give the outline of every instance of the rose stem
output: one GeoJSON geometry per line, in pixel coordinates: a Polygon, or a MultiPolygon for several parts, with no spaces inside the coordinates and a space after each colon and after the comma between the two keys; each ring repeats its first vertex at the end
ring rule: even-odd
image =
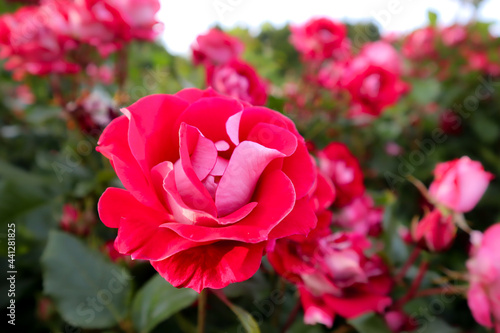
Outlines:
{"type": "Polygon", "coordinates": [[[429,262],[425,261],[420,264],[420,265],[418,273],[411,286],[407,294],[400,299],[394,306],[395,309],[399,309],[401,307],[409,301],[414,298],[417,293],[418,288],[419,288],[422,281],[429,266],[429,262]]]}
{"type": "Polygon", "coordinates": [[[395,282],[399,283],[402,281],[406,274],[408,270],[418,258],[421,252],[421,250],[417,247],[415,247],[412,251],[408,259],[395,278],[395,282]]]}
{"type": "Polygon", "coordinates": [[[299,311],[301,306],[300,299],[299,299],[294,307],[290,313],[290,314],[286,322],[281,331],[281,333],[286,333],[287,331],[292,325],[299,311]]]}
{"type": "Polygon", "coordinates": [[[428,289],[417,292],[414,297],[415,298],[430,296],[437,295],[449,295],[462,294],[466,292],[467,290],[468,289],[464,286],[460,287],[444,286],[446,287],[432,288],[428,289]]]}
{"type": "Polygon", "coordinates": [[[206,308],[207,300],[207,296],[208,292],[207,289],[203,289],[205,290],[202,290],[198,299],[198,322],[197,333],[204,333],[205,331],[206,308]]]}

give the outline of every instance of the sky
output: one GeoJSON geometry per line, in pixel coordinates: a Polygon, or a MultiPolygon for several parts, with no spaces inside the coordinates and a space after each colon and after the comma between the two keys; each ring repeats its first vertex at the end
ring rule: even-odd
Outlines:
{"type": "MultiPolygon", "coordinates": [[[[302,23],[315,16],[323,16],[350,22],[371,21],[378,25],[382,32],[407,32],[427,24],[427,13],[430,9],[438,14],[440,24],[448,24],[467,21],[471,17],[473,10],[471,5],[461,6],[459,0],[304,0],[161,0],[162,6],[158,17],[165,25],[162,39],[169,51],[175,54],[187,55],[191,44],[199,34],[203,33],[216,24],[228,29],[236,26],[247,27],[254,32],[258,32],[258,27],[265,22],[270,22],[274,25],[281,26],[289,22],[294,23],[302,23]]],[[[485,0],[479,12],[480,19],[496,22],[494,29],[494,34],[500,34],[500,0],[485,0]]]]}

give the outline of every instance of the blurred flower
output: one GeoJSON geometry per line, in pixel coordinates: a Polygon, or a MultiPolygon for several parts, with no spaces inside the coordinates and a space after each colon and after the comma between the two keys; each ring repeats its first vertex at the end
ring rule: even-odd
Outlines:
{"type": "Polygon", "coordinates": [[[36,75],[45,75],[51,73],[67,74],[79,72],[80,68],[77,64],[73,63],[66,59],[66,53],[76,48],[77,44],[67,37],[56,33],[50,26],[51,13],[53,12],[52,7],[41,5],[43,6],[32,6],[22,7],[13,14],[6,14],[0,17],[0,58],[7,59],[4,65],[5,69],[9,70],[14,72],[14,77],[19,80],[27,74],[36,75]]]}
{"type": "Polygon", "coordinates": [[[364,45],[361,50],[359,56],[364,58],[372,65],[380,67],[385,69],[389,71],[398,76],[402,74],[402,68],[403,64],[400,56],[396,49],[390,44],[381,40],[376,42],[371,42],[364,45]]]}
{"type": "Polygon", "coordinates": [[[349,204],[356,198],[362,196],[365,190],[363,174],[357,158],[352,155],[347,146],[342,143],[337,142],[333,142],[318,153],[319,168],[323,174],[331,180],[335,187],[337,194],[334,205],[338,207],[343,207],[349,204]]]}
{"type": "Polygon", "coordinates": [[[429,213],[419,222],[412,225],[412,237],[413,241],[423,248],[432,252],[438,252],[446,250],[450,247],[455,237],[457,229],[454,223],[451,215],[445,216],[437,209],[435,209],[429,213]]]}
{"type": "Polygon", "coordinates": [[[110,240],[105,243],[101,248],[102,252],[106,254],[111,260],[113,262],[117,263],[122,262],[126,263],[130,267],[134,265],[137,261],[132,260],[131,256],[122,254],[117,251],[114,245],[114,241],[110,240]]]}
{"type": "Polygon", "coordinates": [[[427,27],[416,30],[409,35],[405,39],[402,47],[402,51],[405,56],[410,59],[418,60],[435,57],[436,53],[435,42],[436,32],[435,27],[427,27]]]}
{"type": "Polygon", "coordinates": [[[388,311],[384,316],[386,322],[391,332],[396,333],[405,332],[409,332],[413,331],[418,328],[417,323],[407,314],[400,310],[394,310],[392,311],[388,311]]]}
{"type": "Polygon", "coordinates": [[[444,44],[449,47],[455,46],[461,43],[466,40],[467,36],[467,30],[464,26],[456,24],[445,28],[441,30],[441,36],[444,44]]]}
{"type": "Polygon", "coordinates": [[[437,201],[445,206],[458,212],[467,212],[473,209],[479,201],[488,187],[489,183],[494,177],[491,173],[485,171],[480,162],[473,161],[468,157],[464,157],[451,161],[438,164],[434,171],[435,180],[431,183],[429,190],[430,195],[437,201]]]}
{"type": "Polygon", "coordinates": [[[64,230],[70,233],[80,236],[84,236],[88,235],[92,226],[97,222],[94,218],[76,208],[73,204],[65,204],[63,207],[62,216],[60,222],[60,227],[64,230]]]}
{"type": "Polygon", "coordinates": [[[396,156],[401,155],[404,151],[402,147],[396,143],[394,142],[388,142],[385,146],[385,151],[388,155],[392,156],[396,156]]]}
{"type": "Polygon", "coordinates": [[[499,264],[500,260],[500,224],[495,224],[486,230],[482,238],[477,232],[473,235],[474,247],[472,251],[471,256],[466,265],[469,273],[470,285],[467,295],[468,305],[476,321],[483,326],[490,328],[494,328],[495,332],[500,332],[500,268],[499,264]]]}
{"type": "Polygon", "coordinates": [[[463,130],[461,118],[454,112],[451,110],[447,110],[441,114],[439,118],[439,126],[443,131],[445,133],[449,135],[457,135],[461,134],[462,130],[463,130]]]}
{"type": "Polygon", "coordinates": [[[365,194],[352,200],[348,205],[343,207],[334,217],[333,224],[343,228],[346,230],[353,231],[369,236],[378,236],[382,230],[383,207],[374,207],[374,202],[372,198],[369,194],[365,193],[365,194]]]}
{"type": "Polygon", "coordinates": [[[220,93],[236,98],[249,103],[253,105],[260,106],[265,104],[267,99],[267,85],[265,81],[259,77],[254,68],[250,65],[242,61],[234,59],[224,65],[218,66],[211,66],[207,67],[207,85],[210,86],[220,93]]]}
{"type": "Polygon", "coordinates": [[[236,59],[240,56],[244,49],[244,44],[235,37],[231,36],[220,30],[213,28],[206,33],[197,37],[195,42],[191,47],[193,54],[193,62],[196,64],[202,64],[206,66],[211,65],[223,65],[234,59],[236,59]]]}
{"type": "Polygon", "coordinates": [[[105,85],[108,85],[112,83],[114,78],[112,69],[109,67],[105,65],[100,66],[100,67],[95,64],[92,63],[86,66],[86,74],[90,77],[91,77],[98,82],[99,82],[105,85]]]}
{"type": "MultiPolygon", "coordinates": [[[[381,67],[381,65],[388,65],[391,61],[391,56],[386,60],[379,59],[374,64],[373,59],[378,57],[371,54],[369,58],[361,54],[351,62],[344,72],[342,78],[341,85],[351,94],[351,101],[352,105],[348,115],[352,118],[363,117],[378,116],[383,112],[385,108],[392,105],[397,102],[401,95],[407,91],[409,86],[400,79],[399,74],[400,66],[393,64],[388,67],[381,67]]],[[[372,49],[369,49],[368,55],[372,53],[372,49]]],[[[388,51],[388,56],[392,53],[388,51]]]]}
{"type": "Polygon", "coordinates": [[[56,315],[56,308],[54,302],[48,297],[41,297],[37,302],[36,315],[39,320],[43,322],[47,322],[51,319],[56,315]]]}
{"type": "Polygon", "coordinates": [[[15,92],[16,98],[21,104],[25,106],[33,104],[35,100],[35,97],[32,92],[30,87],[25,84],[23,84],[17,87],[15,92]]]}
{"type": "Polygon", "coordinates": [[[278,240],[273,250],[268,252],[268,259],[278,273],[297,285],[304,310],[304,320],[306,324],[312,324],[321,323],[327,326],[331,327],[337,314],[347,318],[353,318],[370,311],[382,312],[392,302],[388,296],[392,283],[387,268],[380,258],[376,256],[369,257],[364,253],[370,246],[369,241],[361,234],[340,232],[326,235],[314,232],[302,241],[287,239],[278,240]]]}
{"type": "Polygon", "coordinates": [[[80,128],[84,133],[92,134],[93,133],[98,133],[114,119],[118,116],[118,111],[113,99],[102,90],[95,90],[89,95],[85,96],[77,101],[67,105],[67,108],[71,113],[73,117],[77,121],[80,128]]]}
{"type": "Polygon", "coordinates": [[[336,59],[338,60],[346,58],[350,55],[350,43],[347,37],[347,30],[344,24],[338,22],[334,22],[327,18],[312,19],[303,25],[293,25],[290,27],[291,31],[290,41],[298,51],[303,55],[306,60],[313,60],[322,61],[328,59],[336,59]]]}

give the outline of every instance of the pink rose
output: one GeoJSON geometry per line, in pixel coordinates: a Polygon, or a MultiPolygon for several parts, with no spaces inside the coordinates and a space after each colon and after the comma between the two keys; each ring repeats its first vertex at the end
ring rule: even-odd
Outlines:
{"type": "Polygon", "coordinates": [[[364,58],[371,64],[385,69],[397,75],[401,75],[403,63],[401,58],[399,54],[395,48],[390,44],[386,42],[382,41],[378,41],[365,44],[362,48],[359,56],[364,58]]]}
{"type": "Polygon", "coordinates": [[[235,37],[229,35],[217,29],[211,29],[206,34],[197,36],[195,43],[191,47],[193,54],[193,61],[195,64],[214,65],[220,65],[225,64],[234,59],[238,58],[244,50],[244,44],[235,37]]]}
{"type": "Polygon", "coordinates": [[[266,82],[260,78],[254,68],[248,64],[239,60],[234,59],[223,65],[219,66],[208,66],[206,75],[207,79],[207,85],[210,86],[220,93],[236,98],[249,103],[253,105],[260,106],[265,104],[267,99],[266,82]]]}
{"type": "Polygon", "coordinates": [[[495,224],[486,230],[482,238],[477,232],[473,236],[473,241],[476,241],[470,258],[467,262],[467,267],[470,279],[470,287],[467,294],[468,304],[475,319],[480,324],[489,328],[494,328],[496,333],[500,332],[500,267],[498,263],[500,262],[500,224],[495,224]]]}
{"type": "Polygon", "coordinates": [[[364,177],[361,168],[357,159],[349,150],[345,144],[337,142],[333,142],[318,153],[319,168],[326,177],[329,178],[334,185],[337,193],[334,205],[338,207],[343,207],[349,204],[356,198],[362,196],[365,190],[364,183],[364,177]]]}
{"type": "Polygon", "coordinates": [[[346,58],[350,55],[350,44],[347,38],[347,30],[344,24],[332,21],[326,18],[312,19],[303,25],[297,26],[291,26],[291,32],[290,41],[298,51],[303,55],[306,60],[314,60],[321,61],[332,58],[340,60],[346,58]]]}
{"type": "Polygon", "coordinates": [[[465,27],[460,25],[455,24],[445,28],[441,31],[441,36],[444,44],[449,47],[455,46],[463,42],[467,39],[467,31],[465,27]]]}
{"type": "Polygon", "coordinates": [[[432,58],[436,53],[435,41],[436,39],[436,31],[434,27],[427,27],[420,29],[416,30],[409,35],[405,39],[402,47],[402,51],[405,56],[410,59],[419,60],[428,58],[432,58]]]}
{"type": "Polygon", "coordinates": [[[25,74],[38,75],[45,75],[51,73],[65,74],[78,72],[81,68],[76,64],[72,63],[66,59],[66,53],[76,48],[77,44],[69,38],[55,32],[50,25],[53,11],[52,7],[43,5],[44,6],[34,6],[22,7],[16,12],[12,14],[6,14],[0,17],[0,58],[6,58],[5,68],[14,72],[15,79],[21,79],[25,74]]]}
{"type": "Polygon", "coordinates": [[[429,213],[418,223],[412,226],[412,237],[413,241],[423,248],[433,252],[437,252],[447,250],[452,244],[456,234],[457,229],[452,219],[452,215],[443,216],[439,209],[435,209],[429,213]]]}
{"type": "Polygon", "coordinates": [[[144,40],[154,40],[159,34],[163,26],[154,18],[160,9],[160,4],[159,0],[107,0],[116,9],[123,20],[129,27],[127,30],[121,32],[122,34],[126,33],[130,33],[130,38],[144,40]]]}
{"type": "Polygon", "coordinates": [[[435,178],[430,187],[429,192],[437,201],[445,206],[458,212],[467,212],[473,209],[479,201],[488,187],[489,183],[494,177],[491,173],[484,171],[483,167],[480,162],[473,161],[468,157],[464,157],[451,161],[438,164],[434,171],[435,178]]]}
{"type": "Polygon", "coordinates": [[[303,139],[297,131],[292,121],[278,112],[262,107],[254,107],[241,101],[218,94],[212,90],[185,89],[174,95],[151,95],[122,110],[124,115],[111,122],[100,137],[98,150],[110,160],[118,176],[126,189],[108,188],[101,197],[98,206],[100,218],[106,226],[119,229],[114,245],[120,253],[130,255],[135,259],[149,260],[155,269],[174,286],[191,288],[199,292],[205,288],[222,288],[231,283],[247,280],[258,270],[267,242],[293,235],[306,235],[316,224],[316,217],[309,201],[309,195],[316,178],[316,171],[303,139]]]}

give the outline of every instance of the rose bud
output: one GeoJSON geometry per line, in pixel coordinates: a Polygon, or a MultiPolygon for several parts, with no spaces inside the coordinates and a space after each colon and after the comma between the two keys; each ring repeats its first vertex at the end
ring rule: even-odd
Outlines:
{"type": "Polygon", "coordinates": [[[498,263],[500,262],[500,224],[497,223],[486,230],[482,238],[476,234],[474,239],[477,243],[472,250],[471,256],[466,265],[469,273],[470,285],[467,295],[468,304],[475,320],[480,324],[489,328],[494,328],[495,332],[500,332],[500,267],[498,263]]]}
{"type": "Polygon", "coordinates": [[[80,236],[85,236],[89,234],[91,228],[95,222],[93,218],[87,214],[78,210],[76,207],[71,204],[64,204],[62,214],[60,222],[60,227],[67,232],[80,236]]]}
{"type": "Polygon", "coordinates": [[[455,237],[457,228],[453,222],[452,216],[443,216],[441,212],[437,208],[428,214],[419,222],[412,225],[412,240],[421,247],[432,252],[439,252],[448,249],[451,245],[455,237]]]}
{"type": "Polygon", "coordinates": [[[473,209],[479,201],[488,187],[489,183],[494,177],[491,173],[484,171],[483,167],[480,162],[473,161],[468,157],[464,157],[451,161],[438,164],[434,171],[435,180],[430,186],[429,191],[430,195],[438,202],[443,205],[458,212],[467,212],[473,209]]]}

